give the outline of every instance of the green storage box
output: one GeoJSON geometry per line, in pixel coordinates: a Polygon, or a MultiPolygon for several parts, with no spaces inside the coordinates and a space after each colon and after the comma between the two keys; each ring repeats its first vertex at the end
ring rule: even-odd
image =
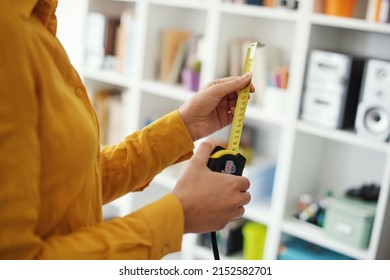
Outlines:
{"type": "Polygon", "coordinates": [[[349,245],[362,249],[366,249],[369,245],[372,227],[374,219],[376,207],[376,203],[364,201],[356,198],[340,197],[342,198],[334,198],[330,200],[330,204],[327,209],[325,215],[324,229],[327,235],[349,245]]]}

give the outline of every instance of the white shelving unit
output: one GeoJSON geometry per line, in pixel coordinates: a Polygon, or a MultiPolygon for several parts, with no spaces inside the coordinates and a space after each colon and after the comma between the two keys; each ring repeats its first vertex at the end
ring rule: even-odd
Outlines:
{"type": "MultiPolygon", "coordinates": [[[[271,199],[256,200],[247,207],[246,218],[266,225],[268,229],[264,255],[265,259],[276,259],[282,238],[286,236],[297,237],[356,259],[377,259],[390,258],[390,203],[389,199],[390,177],[390,147],[388,143],[366,140],[349,131],[326,129],[298,119],[308,51],[314,48],[333,49],[390,60],[390,25],[369,22],[363,19],[334,17],[313,12],[314,0],[300,1],[299,10],[277,9],[229,3],[219,0],[135,0],[131,1],[83,0],[89,4],[85,12],[92,11],[118,15],[125,7],[134,9],[137,25],[137,34],[135,52],[135,75],[130,78],[96,70],[80,68],[81,74],[89,88],[113,87],[122,89],[127,113],[124,135],[141,128],[151,116],[161,116],[175,109],[194,94],[182,87],[159,82],[156,73],[160,50],[160,32],[165,28],[185,28],[204,34],[208,58],[202,62],[201,83],[227,75],[228,46],[231,40],[237,38],[253,38],[280,49],[289,65],[289,87],[281,93],[281,98],[286,105],[281,111],[264,110],[261,106],[253,104],[247,109],[246,122],[255,127],[259,134],[255,157],[277,159],[275,178],[271,199]],[[319,197],[330,190],[336,193],[345,192],[348,188],[372,181],[382,185],[369,247],[365,250],[350,247],[326,236],[322,229],[293,218],[297,211],[296,206],[299,196],[305,192],[319,197]]],[[[157,176],[145,192],[127,196],[118,203],[123,214],[142,206],[172,189],[180,173],[180,166],[170,168],[157,176]]],[[[212,258],[210,251],[197,247],[195,235],[187,235],[184,241],[182,253],[173,257],[197,259],[212,258]]],[[[85,16],[79,21],[85,22],[85,16]]]]}

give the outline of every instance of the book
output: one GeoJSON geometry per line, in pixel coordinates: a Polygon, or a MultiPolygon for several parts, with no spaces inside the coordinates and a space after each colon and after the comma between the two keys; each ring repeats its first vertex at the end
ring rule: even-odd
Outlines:
{"type": "Polygon", "coordinates": [[[277,7],[278,5],[278,0],[263,0],[263,6],[268,7],[277,7]]]}
{"type": "Polygon", "coordinates": [[[121,14],[119,27],[117,29],[117,40],[116,47],[117,61],[117,65],[116,70],[120,73],[130,77],[134,74],[134,59],[136,40],[136,22],[134,18],[134,12],[130,9],[125,9],[121,14]]]}
{"type": "Polygon", "coordinates": [[[99,138],[100,144],[104,146],[111,144],[115,144],[121,141],[122,125],[122,107],[121,96],[120,92],[113,90],[102,90],[93,93],[93,102],[97,117],[99,121],[99,138]]]}
{"type": "Polygon", "coordinates": [[[185,64],[186,56],[188,45],[186,41],[184,41],[179,44],[178,50],[176,52],[174,60],[168,76],[167,81],[168,83],[175,84],[180,82],[180,75],[183,68],[185,64]]]}
{"type": "Polygon", "coordinates": [[[103,66],[105,54],[105,39],[106,17],[101,13],[91,12],[87,15],[86,26],[86,58],[85,64],[86,62],[87,67],[94,68],[100,68],[103,66]]]}
{"type": "Polygon", "coordinates": [[[111,55],[114,56],[116,55],[116,46],[115,46],[117,41],[116,38],[117,34],[117,30],[120,24],[120,18],[118,17],[110,17],[106,19],[105,37],[104,41],[105,51],[105,56],[111,55]]]}
{"type": "Polygon", "coordinates": [[[246,4],[250,5],[254,5],[261,6],[263,1],[264,0],[246,0],[246,4]]]}
{"type": "Polygon", "coordinates": [[[378,5],[381,0],[368,0],[367,3],[366,14],[365,19],[369,21],[375,21],[376,14],[377,8],[378,5]]]}
{"type": "Polygon", "coordinates": [[[169,82],[169,76],[174,63],[175,58],[178,50],[179,50],[181,44],[189,39],[191,35],[191,32],[187,30],[167,29],[162,32],[161,58],[160,80],[164,82],[169,82]]]}
{"type": "Polygon", "coordinates": [[[384,23],[388,22],[389,18],[389,14],[390,0],[381,0],[381,4],[379,13],[378,17],[378,21],[382,23],[384,23]]]}

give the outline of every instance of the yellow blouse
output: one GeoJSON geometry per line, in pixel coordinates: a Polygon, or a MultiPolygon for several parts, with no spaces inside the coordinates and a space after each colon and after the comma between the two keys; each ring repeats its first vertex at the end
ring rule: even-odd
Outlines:
{"type": "Polygon", "coordinates": [[[117,145],[99,149],[98,121],[84,86],[55,35],[57,22],[55,15],[57,0],[2,0],[0,4],[0,206],[0,259],[158,259],[168,253],[180,250],[184,226],[184,220],[182,206],[175,196],[170,194],[147,206],[129,215],[109,221],[102,221],[102,205],[111,201],[131,191],[139,191],[146,187],[156,174],[173,163],[188,158],[192,153],[193,145],[191,137],[177,111],[171,113],[140,131],[131,135],[117,145]]]}

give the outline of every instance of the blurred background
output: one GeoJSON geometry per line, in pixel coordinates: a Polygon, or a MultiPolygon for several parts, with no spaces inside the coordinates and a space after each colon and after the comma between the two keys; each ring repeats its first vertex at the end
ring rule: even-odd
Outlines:
{"type": "MultiPolygon", "coordinates": [[[[390,47],[389,0],[179,0],[70,0],[58,2],[58,36],[87,87],[100,121],[102,146],[117,143],[126,135],[145,126],[178,107],[197,92],[208,81],[229,75],[242,75],[243,57],[249,44],[257,40],[267,45],[258,51],[252,81],[256,88],[248,106],[240,148],[248,161],[244,173],[251,181],[252,200],[246,209],[245,218],[234,221],[217,234],[222,259],[390,259],[390,203],[389,198],[390,176],[390,47]]],[[[141,193],[128,195],[104,207],[105,219],[127,214],[171,191],[185,163],[170,167],[155,178],[148,189],[141,193]]],[[[187,234],[184,239],[181,253],[166,256],[172,259],[213,259],[208,234],[187,234]]],[[[229,128],[212,135],[223,143],[227,141],[229,132],[229,128]]]]}

